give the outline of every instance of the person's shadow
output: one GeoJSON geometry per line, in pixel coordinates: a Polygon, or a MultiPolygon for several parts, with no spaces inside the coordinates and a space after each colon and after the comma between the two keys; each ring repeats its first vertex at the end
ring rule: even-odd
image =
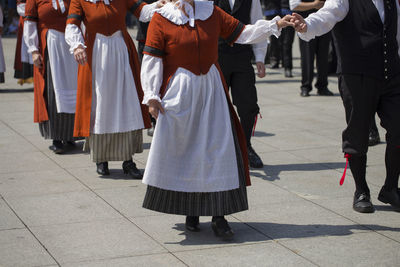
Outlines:
{"type": "Polygon", "coordinates": [[[264,180],[272,181],[276,180],[280,180],[279,174],[283,171],[317,171],[333,169],[342,169],[346,166],[344,162],[329,162],[327,163],[304,163],[292,164],[270,165],[266,165],[261,169],[250,169],[250,174],[251,176],[260,178],[264,180]]]}
{"type": "Polygon", "coordinates": [[[200,226],[201,232],[191,232],[186,230],[184,223],[177,223],[173,229],[182,232],[178,234],[186,237],[183,240],[178,242],[165,242],[165,244],[177,244],[185,246],[190,245],[206,245],[230,243],[238,244],[248,242],[262,242],[270,240],[307,238],[322,236],[345,236],[353,234],[353,231],[391,231],[400,232],[400,227],[391,227],[372,224],[358,225],[360,224],[348,225],[311,224],[285,224],[262,222],[248,222],[244,223],[240,222],[230,222],[230,225],[235,234],[233,239],[228,241],[222,240],[215,236],[210,226],[210,223],[201,223],[200,226]]]}

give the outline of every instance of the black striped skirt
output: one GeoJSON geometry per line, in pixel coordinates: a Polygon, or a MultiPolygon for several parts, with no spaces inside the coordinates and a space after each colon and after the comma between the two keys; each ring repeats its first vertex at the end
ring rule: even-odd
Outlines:
{"type": "Polygon", "coordinates": [[[90,150],[90,155],[93,162],[122,161],[131,160],[134,154],[143,152],[143,142],[142,129],[136,130],[127,132],[119,133],[95,134],[91,134],[89,138],[87,138],[84,147],[84,151],[89,152],[90,150]]]}
{"type": "Polygon", "coordinates": [[[248,205],[245,176],[243,161],[241,156],[239,143],[237,137],[236,130],[232,127],[234,139],[237,162],[238,166],[239,182],[239,188],[227,191],[211,192],[182,192],[163,189],[148,185],[143,205],[144,208],[164,213],[191,216],[222,216],[246,210],[248,209],[248,205]]]}
{"type": "Polygon", "coordinates": [[[45,76],[46,83],[44,95],[46,101],[49,120],[44,122],[39,123],[39,129],[42,136],[46,139],[58,140],[65,141],[70,141],[77,140],[73,137],[74,121],[75,114],[63,113],[58,113],[57,108],[54,89],[52,80],[50,64],[47,58],[46,60],[46,78],[45,76]]]}

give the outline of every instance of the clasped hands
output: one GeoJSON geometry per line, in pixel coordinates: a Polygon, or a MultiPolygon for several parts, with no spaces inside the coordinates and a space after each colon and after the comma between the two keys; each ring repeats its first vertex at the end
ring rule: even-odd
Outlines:
{"type": "Polygon", "coordinates": [[[296,13],[292,13],[291,15],[287,15],[282,18],[276,22],[278,29],[284,28],[290,26],[294,28],[297,32],[299,32],[303,33],[307,31],[307,25],[303,17],[300,15],[296,13]]]}

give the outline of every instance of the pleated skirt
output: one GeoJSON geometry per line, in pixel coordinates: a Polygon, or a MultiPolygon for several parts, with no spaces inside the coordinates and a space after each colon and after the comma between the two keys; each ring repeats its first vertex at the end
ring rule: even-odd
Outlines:
{"type": "Polygon", "coordinates": [[[239,179],[239,188],[227,191],[211,192],[184,192],[167,190],[148,185],[143,204],[144,208],[164,213],[191,216],[222,216],[231,214],[246,210],[248,209],[248,205],[244,166],[241,155],[239,143],[236,131],[232,126],[238,169],[239,179]]]}
{"type": "Polygon", "coordinates": [[[77,139],[73,137],[74,121],[75,114],[63,113],[58,113],[56,103],[54,89],[52,79],[51,70],[49,62],[46,56],[46,76],[45,78],[46,82],[45,91],[44,93],[46,101],[49,120],[44,122],[39,123],[39,129],[42,136],[46,139],[58,140],[65,141],[72,141],[77,139]]]}
{"type": "Polygon", "coordinates": [[[84,147],[84,151],[89,152],[90,150],[90,155],[93,162],[122,161],[131,160],[134,154],[143,152],[143,142],[142,129],[132,131],[120,133],[92,134],[87,138],[84,147]]]}

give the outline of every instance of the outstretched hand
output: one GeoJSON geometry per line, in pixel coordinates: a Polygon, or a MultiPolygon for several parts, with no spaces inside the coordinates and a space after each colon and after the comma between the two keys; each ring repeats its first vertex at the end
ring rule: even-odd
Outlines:
{"type": "Polygon", "coordinates": [[[294,25],[295,30],[298,32],[303,33],[307,32],[307,25],[303,17],[297,13],[292,13],[291,17],[291,21],[294,25]]]}
{"type": "Polygon", "coordinates": [[[285,16],[276,22],[276,23],[278,27],[278,29],[284,28],[288,26],[290,26],[295,27],[294,20],[292,22],[292,17],[291,15],[287,15],[285,16]]]}

